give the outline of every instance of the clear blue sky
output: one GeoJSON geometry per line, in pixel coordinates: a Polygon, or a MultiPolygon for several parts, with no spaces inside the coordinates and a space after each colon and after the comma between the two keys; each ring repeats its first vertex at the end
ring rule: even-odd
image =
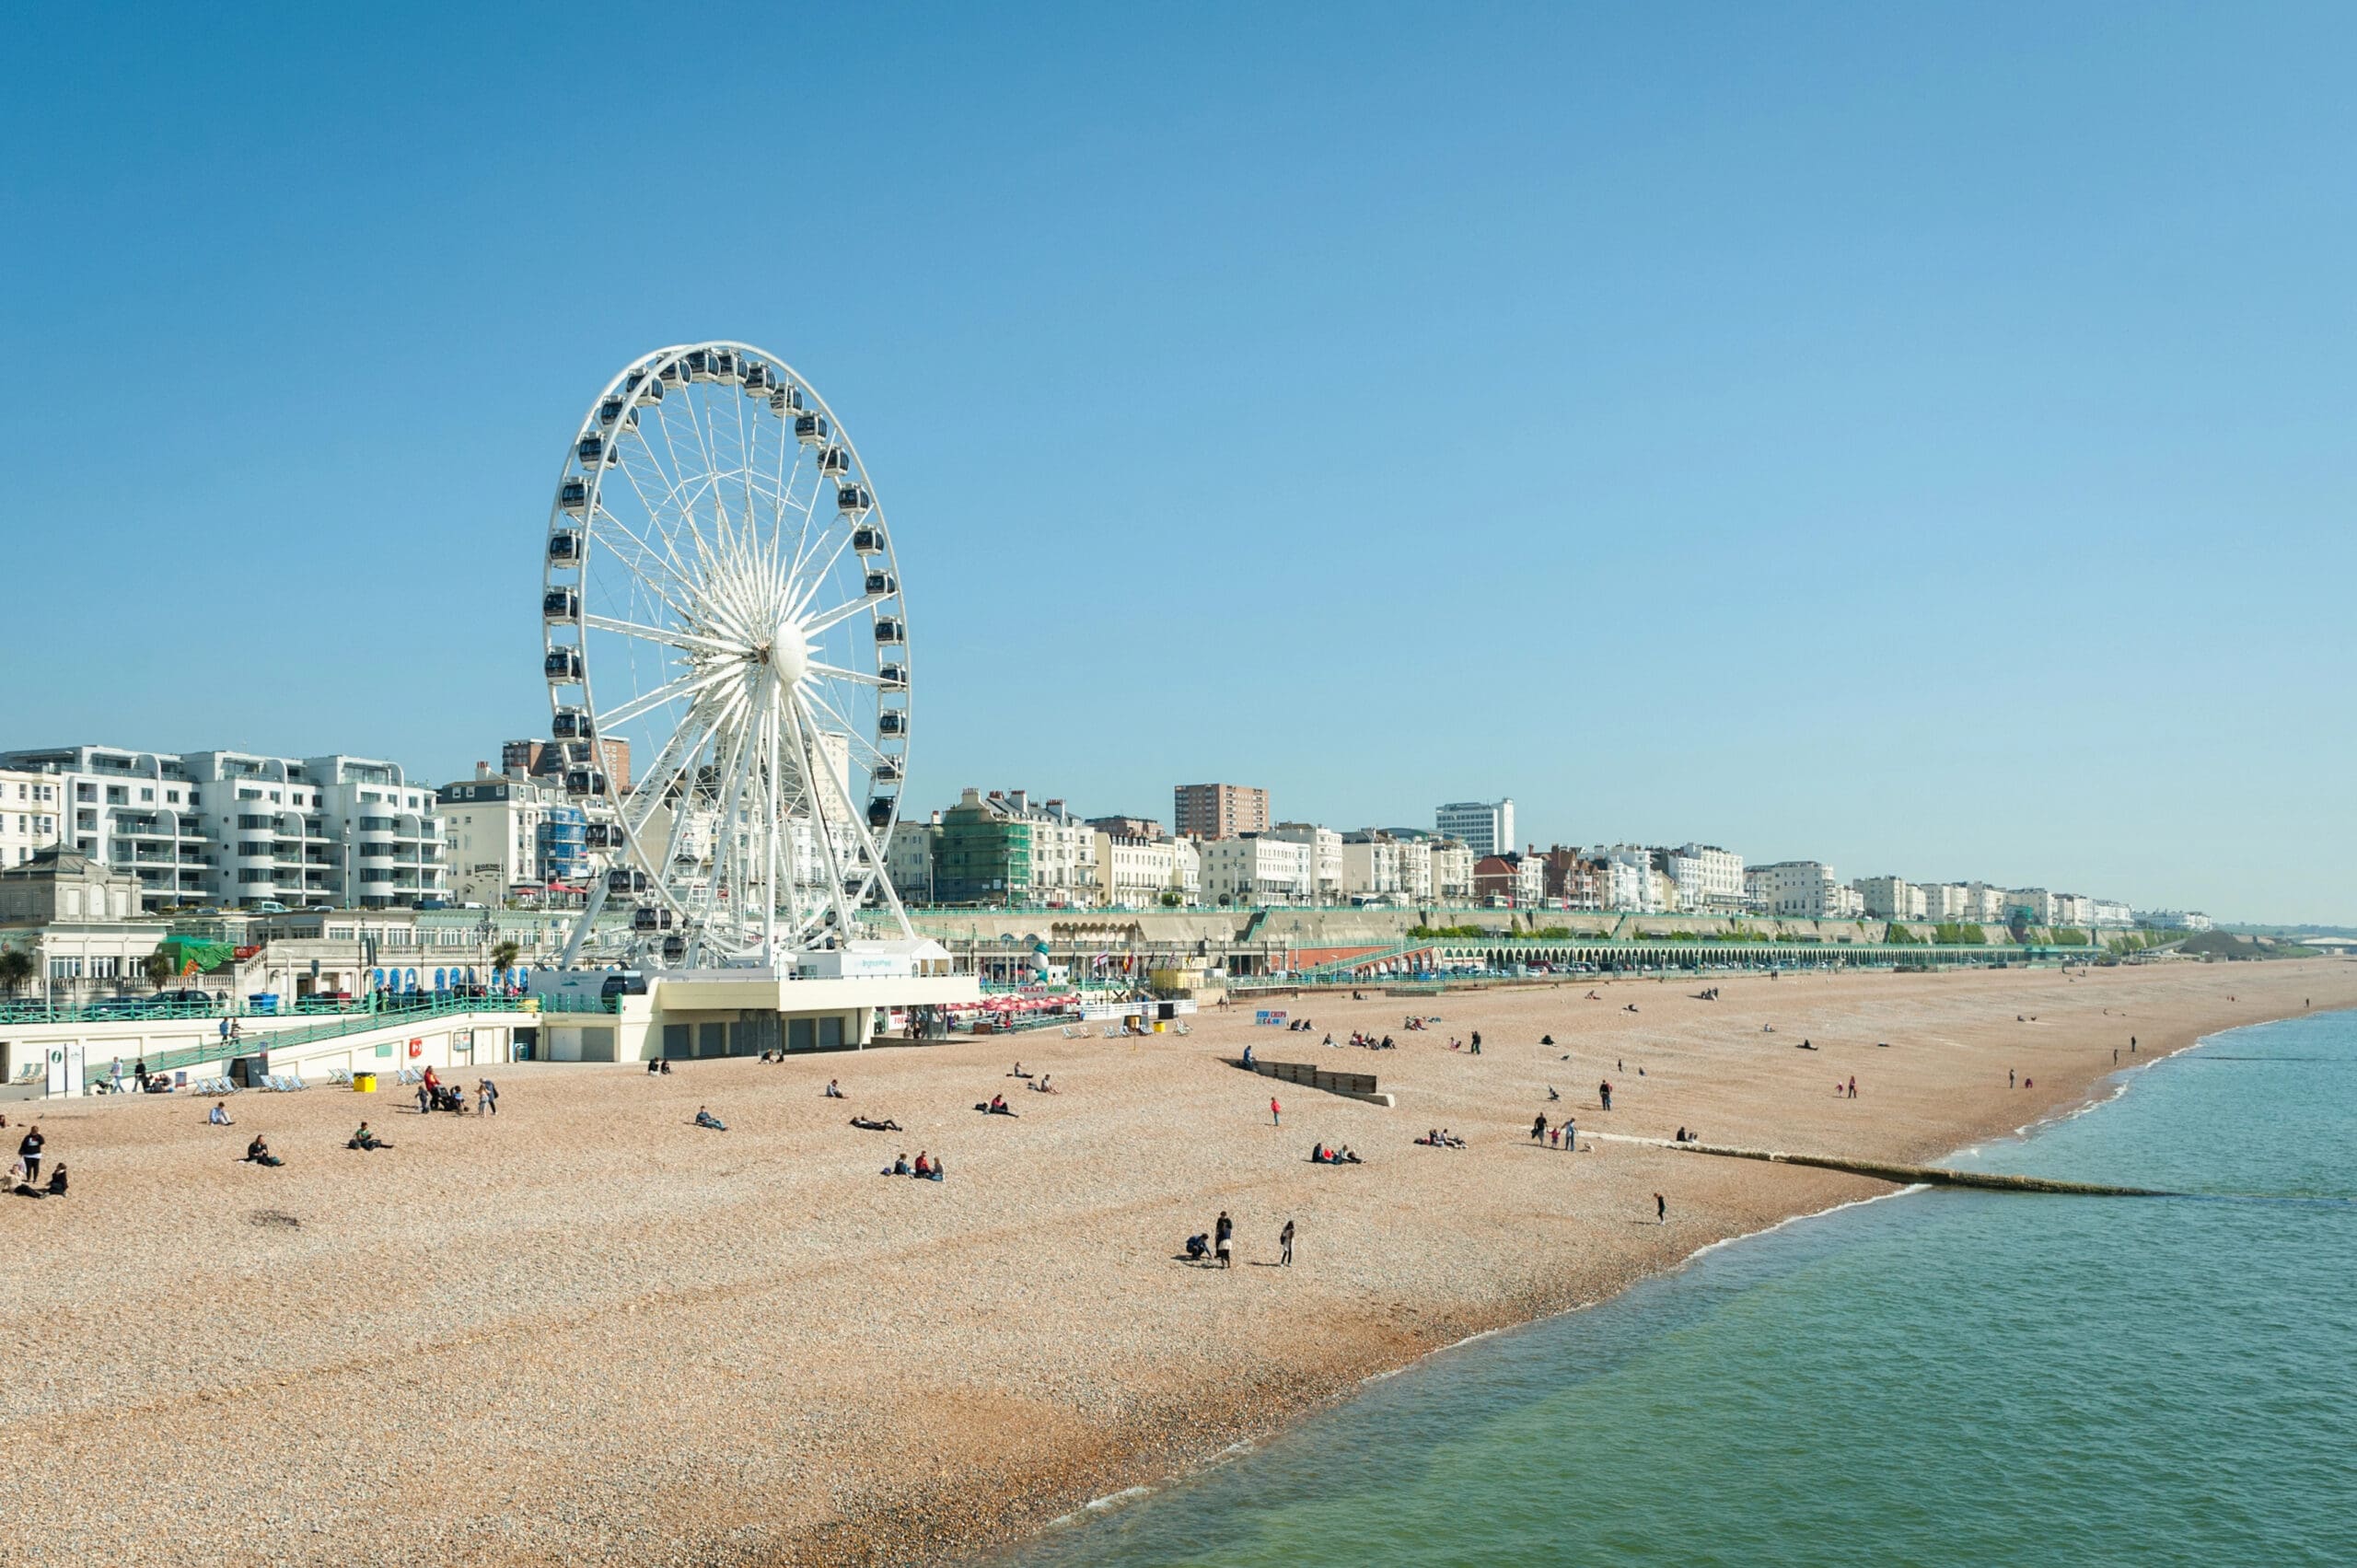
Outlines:
{"type": "Polygon", "coordinates": [[[869,8],[575,6],[18,8],[0,59],[0,345],[13,372],[0,497],[0,740],[380,753],[442,778],[545,724],[536,614],[540,542],[562,447],[593,392],[631,356],[668,341],[730,335],[778,351],[821,388],[861,443],[900,539],[918,679],[913,803],[1018,784],[1087,810],[1167,814],[1174,781],[1266,783],[1280,814],[1343,825],[1425,822],[1435,801],[1512,794],[1537,842],[1712,840],[1759,860],[1815,855],[1850,875],[1990,878],[2255,918],[2357,922],[2351,494],[2357,475],[2356,12],[2344,6],[869,8]]]}

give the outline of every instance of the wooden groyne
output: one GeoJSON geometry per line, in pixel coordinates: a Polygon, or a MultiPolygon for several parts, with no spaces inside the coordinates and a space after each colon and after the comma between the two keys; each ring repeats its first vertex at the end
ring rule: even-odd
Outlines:
{"type": "Polygon", "coordinates": [[[1276,1062],[1256,1059],[1248,1063],[1237,1058],[1225,1058],[1231,1065],[1289,1083],[1389,1108],[1396,1103],[1391,1094],[1379,1091],[1375,1074],[1330,1071],[1307,1063],[1276,1062]]]}
{"type": "Polygon", "coordinates": [[[1817,1167],[1865,1176],[1902,1185],[1917,1184],[2084,1196],[2162,1197],[2177,1195],[2162,1191],[2126,1186],[2082,1182],[1998,1173],[1987,1173],[1840,1156],[1747,1149],[1733,1146],[1646,1139],[1666,1148],[1702,1155],[1817,1167]]]}

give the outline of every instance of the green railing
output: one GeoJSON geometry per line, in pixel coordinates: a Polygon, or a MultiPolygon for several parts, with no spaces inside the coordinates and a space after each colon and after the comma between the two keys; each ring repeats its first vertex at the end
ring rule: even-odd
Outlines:
{"type": "MultiPolygon", "coordinates": [[[[531,998],[489,996],[474,998],[441,998],[418,1006],[389,1006],[369,1012],[340,1015],[303,1028],[257,1029],[194,1046],[148,1052],[145,1057],[151,1074],[161,1074],[256,1051],[278,1051],[379,1028],[399,1027],[463,1013],[535,1013],[531,998]]],[[[85,1081],[94,1081],[109,1076],[99,1060],[86,1056],[85,1081]]],[[[125,1078],[135,1060],[136,1056],[125,1062],[125,1078]]]]}

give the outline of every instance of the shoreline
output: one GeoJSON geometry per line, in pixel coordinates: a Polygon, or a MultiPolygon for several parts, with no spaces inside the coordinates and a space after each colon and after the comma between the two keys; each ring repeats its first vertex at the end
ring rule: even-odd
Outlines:
{"type": "Polygon", "coordinates": [[[1399,1030],[1406,1001],[1319,1004],[1317,1035],[1283,1034],[1213,1013],[1190,1036],[1121,1042],[1028,1038],[787,1062],[693,1061],[661,1080],[626,1068],[506,1067],[499,1119],[428,1118],[338,1096],[240,1097],[235,1132],[208,1131],[190,1102],[42,1105],[52,1152],[75,1165],[75,1198],[10,1210],[28,1269],[0,1309],[17,1337],[91,1349],[21,1366],[7,1414],[29,1484],[0,1509],[38,1562],[858,1563],[992,1560],[1225,1461],[1445,1350],[1602,1304],[1735,1240],[1905,1191],[1860,1176],[1603,1143],[1567,1157],[1527,1140],[1537,1109],[1649,1138],[1689,1124],[1719,1140],[1922,1163],[2100,1104],[2111,1042],[2134,1028],[2155,1063],[2229,1028],[2357,1002],[2357,964],[2325,961],[2096,971],[1726,980],[1716,1004],[1657,980],[1556,988],[1415,1001],[1441,1020],[1382,1053],[1321,1049],[1324,1032],[1399,1030]],[[1220,1062],[1248,1039],[1267,1055],[1378,1073],[1399,1111],[1284,1086],[1283,1126],[1270,1126],[1271,1084],[1220,1062]],[[1225,1207],[1239,1219],[1239,1267],[1225,1272],[1174,1261],[1175,1244],[1225,1207]],[[1062,1089],[1005,1120],[974,1115],[1016,1052],[1062,1089]],[[946,1185],[876,1179],[899,1144],[947,1156],[946,1185]],[[855,1132],[818,1092],[830,1077],[906,1134],[855,1132]],[[374,1109],[397,1146],[380,1156],[343,1151],[351,1114],[374,1109]],[[283,1171],[234,1162],[251,1128],[292,1157],[283,1171]],[[1357,1146],[1364,1167],[1310,1165],[1311,1139],[1357,1146]],[[1301,1220],[1300,1266],[1273,1266],[1275,1225],[1301,1220]],[[1469,1151],[1413,1147],[1428,1121],[1468,1135],[1469,1151]],[[1482,1056],[1446,1049],[1472,1028],[1487,1037],[1482,1056]],[[1832,1074],[1860,1078],[1860,1099],[1828,1093],[1832,1074]],[[1671,1194],[1670,1224],[1653,1225],[1653,1190],[1671,1194]],[[1581,1084],[1614,1080],[1612,1113],[1581,1084]],[[689,1124],[709,1102],[732,1131],[689,1124]],[[204,1498],[196,1530],[173,1499],[204,1498]],[[123,1478],[98,1498],[85,1476],[123,1478]]]}
{"type": "MultiPolygon", "coordinates": [[[[1452,1342],[1429,1349],[1406,1362],[1367,1373],[1349,1391],[1312,1408],[1257,1436],[1241,1439],[1195,1463],[1169,1471],[1158,1481],[1134,1483],[1080,1504],[1022,1535],[959,1560],[981,1567],[1015,1562],[1025,1552],[1068,1530],[1088,1527],[1111,1514],[1186,1487],[1213,1471],[1353,1402],[1364,1389],[1427,1369],[1445,1357],[1477,1343],[1521,1332],[1623,1300],[1641,1286],[1669,1280],[1714,1253],[1846,1212],[1934,1191],[1929,1183],[1912,1183],[1787,1214],[1754,1229],[1705,1241],[1663,1270],[1628,1280],[1606,1294],[1525,1319],[1478,1330],[1452,1342]]],[[[2089,1114],[2123,1098],[2144,1072],[2224,1036],[2316,1013],[2357,1011],[2357,1003],[2273,1015],[2196,1034],[2153,1052],[2139,1051],[2140,1060],[2096,1078],[2073,1104],[2049,1109],[2006,1132],[1954,1149],[1927,1162],[1935,1165],[2003,1144],[2026,1142],[2041,1132],[2089,1114]],[[2096,1095],[2093,1088],[2109,1080],[2111,1092],[2096,1095]]]]}

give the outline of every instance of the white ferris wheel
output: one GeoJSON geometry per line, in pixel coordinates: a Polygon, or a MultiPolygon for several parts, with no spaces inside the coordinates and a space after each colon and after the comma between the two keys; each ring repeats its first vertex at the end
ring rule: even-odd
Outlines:
{"type": "Polygon", "coordinates": [[[592,806],[587,844],[606,864],[569,951],[575,951],[608,900],[627,900],[634,937],[670,964],[777,963],[797,950],[849,942],[856,910],[872,900],[909,927],[884,866],[905,769],[911,719],[908,628],[894,550],[870,480],[847,434],[812,387],[778,357],[742,343],[717,342],[668,347],[632,363],[594,401],[568,447],[549,523],[541,610],[547,680],[568,793],[592,806]],[[621,778],[616,741],[628,742],[633,776],[621,778]]]}

